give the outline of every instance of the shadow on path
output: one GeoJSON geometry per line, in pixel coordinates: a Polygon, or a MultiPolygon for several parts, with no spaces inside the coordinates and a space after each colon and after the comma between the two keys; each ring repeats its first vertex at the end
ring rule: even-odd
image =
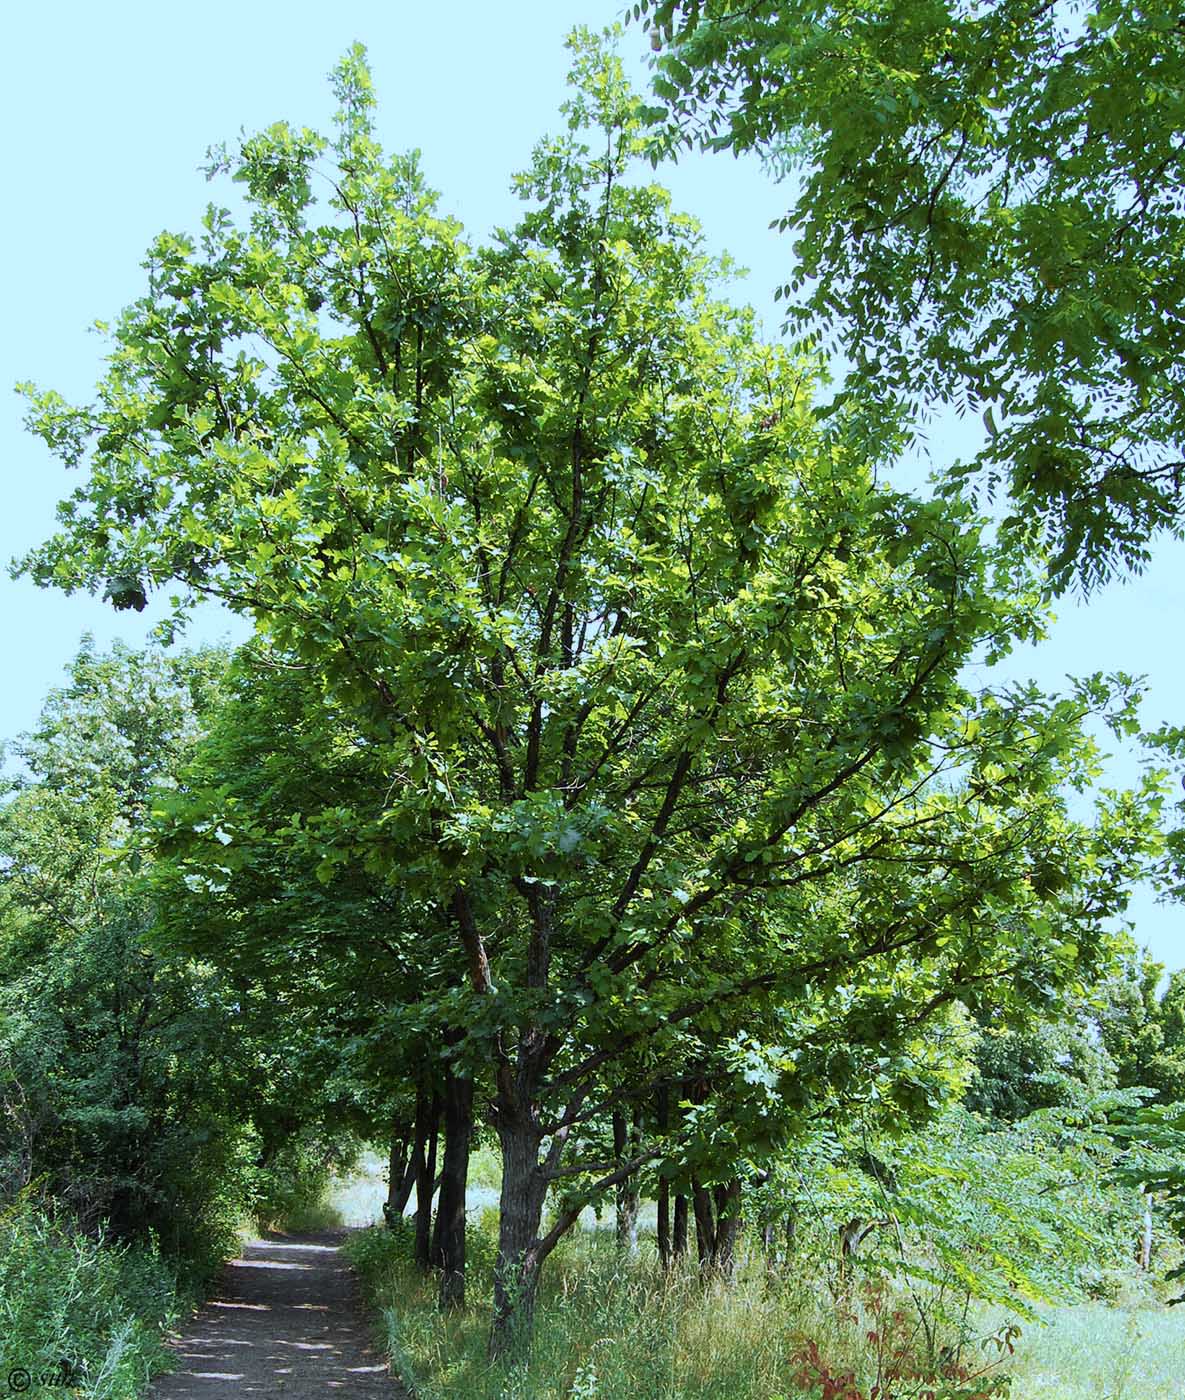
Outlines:
{"type": "Polygon", "coordinates": [[[367,1400],[399,1400],[405,1393],[388,1374],[386,1363],[374,1345],[356,1292],[354,1275],[338,1249],[346,1231],[297,1236],[272,1235],[248,1244],[240,1258],[229,1263],[213,1295],[169,1341],[178,1369],[155,1380],[148,1400],[228,1400],[241,1395],[307,1400],[336,1393],[367,1400]]]}

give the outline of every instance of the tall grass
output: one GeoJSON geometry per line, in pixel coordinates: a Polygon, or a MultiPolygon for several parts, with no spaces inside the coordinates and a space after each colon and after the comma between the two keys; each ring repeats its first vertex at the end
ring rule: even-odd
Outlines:
{"type": "MultiPolygon", "coordinates": [[[[762,1400],[869,1396],[889,1351],[903,1346],[912,1357],[878,1393],[904,1400],[931,1392],[910,1369],[925,1353],[915,1306],[932,1307],[934,1299],[853,1290],[838,1306],[820,1280],[800,1273],[774,1280],[752,1259],[732,1282],[702,1282],[691,1269],[664,1279],[649,1241],[633,1260],[619,1253],[609,1231],[574,1232],[550,1260],[538,1306],[534,1349],[528,1366],[513,1372],[489,1365],[486,1354],[494,1246],[494,1212],[488,1211],[470,1227],[469,1310],[443,1318],[436,1309],[436,1284],[412,1265],[407,1231],[376,1229],[358,1233],[346,1246],[382,1319],[393,1368],[418,1400],[762,1400]],[[813,1342],[822,1369],[803,1360],[813,1342]],[[839,1387],[846,1374],[854,1388],[839,1387]]],[[[992,1384],[1015,1400],[1180,1400],[1185,1393],[1185,1315],[1148,1302],[1128,1309],[1097,1304],[1043,1310],[1041,1323],[1026,1323],[1013,1357],[974,1341],[959,1354],[965,1368],[983,1377],[962,1389],[954,1381],[936,1396],[986,1394],[992,1384]]],[[[965,1335],[984,1340],[1009,1319],[971,1308],[965,1335]]],[[[939,1345],[958,1345],[958,1331],[949,1321],[939,1324],[939,1345]]]]}
{"type": "Polygon", "coordinates": [[[813,1342],[833,1374],[854,1373],[866,1394],[876,1379],[876,1349],[868,1337],[878,1326],[869,1302],[853,1295],[838,1308],[827,1291],[801,1275],[770,1279],[757,1261],[750,1261],[733,1281],[702,1282],[692,1268],[664,1277],[649,1246],[632,1259],[619,1252],[608,1231],[574,1232],[550,1259],[538,1307],[535,1340],[529,1365],[511,1373],[488,1364],[486,1351],[493,1259],[492,1211],[470,1233],[469,1291],[472,1305],[465,1314],[442,1317],[435,1307],[435,1283],[414,1268],[404,1230],[363,1231],[346,1246],[382,1316],[394,1369],[419,1400],[570,1400],[766,1400],[817,1393],[803,1387],[804,1350],[813,1342]]]}
{"type": "Polygon", "coordinates": [[[174,1276],[152,1248],[117,1246],[67,1231],[31,1202],[19,1200],[0,1214],[0,1378],[27,1371],[34,1391],[53,1394],[40,1386],[37,1377],[69,1377],[79,1393],[100,1400],[134,1400],[151,1374],[165,1366],[167,1355],[161,1333],[178,1309],[174,1276]]]}
{"type": "Polygon", "coordinates": [[[1148,1305],[1140,1307],[1112,1307],[1098,1302],[1044,1312],[1045,1327],[1028,1329],[1011,1367],[1014,1379],[1010,1400],[1180,1400],[1185,1394],[1185,1309],[1148,1305]]]}

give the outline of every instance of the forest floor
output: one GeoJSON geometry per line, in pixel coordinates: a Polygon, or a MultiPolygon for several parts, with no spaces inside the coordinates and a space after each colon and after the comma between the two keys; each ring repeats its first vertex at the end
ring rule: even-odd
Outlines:
{"type": "Polygon", "coordinates": [[[245,1395],[291,1400],[314,1400],[337,1392],[362,1400],[399,1400],[406,1394],[389,1375],[384,1358],[373,1343],[352,1271],[338,1249],[347,1231],[335,1230],[299,1235],[272,1235],[247,1243],[241,1256],[229,1264],[209,1300],[182,1325],[169,1344],[177,1359],[177,1369],[156,1379],[148,1400],[228,1400],[245,1395]]]}

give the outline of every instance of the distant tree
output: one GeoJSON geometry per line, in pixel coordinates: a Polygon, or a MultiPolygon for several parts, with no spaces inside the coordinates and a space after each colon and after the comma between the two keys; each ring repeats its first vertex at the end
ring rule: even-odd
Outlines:
{"type": "Polygon", "coordinates": [[[1101,1041],[1116,1068],[1117,1082],[1122,1087],[1142,1086],[1155,1089],[1158,1101],[1165,1104],[1185,1102],[1185,970],[1173,973],[1162,993],[1160,986],[1165,968],[1145,953],[1131,958],[1099,988],[1099,1003],[1093,1015],[1101,1041]]]}
{"type": "Polygon", "coordinates": [[[224,980],[185,960],[162,956],[150,946],[153,912],[124,856],[146,820],[151,791],[192,743],[220,685],[226,657],[217,651],[176,657],[117,648],[103,656],[88,641],[73,661],[67,685],[50,694],[36,728],[11,746],[25,770],[8,778],[0,816],[0,1116],[6,1125],[0,1155],[7,1195],[35,1179],[83,1229],[142,1239],[153,1231],[167,1250],[212,1262],[250,1198],[249,1123],[240,1112],[251,1067],[236,1034],[236,1008],[224,980]]]}
{"type": "Polygon", "coordinates": [[[1116,1069],[1105,1049],[1097,1041],[1081,1007],[1070,1002],[1060,1009],[1059,1020],[1041,1021],[1025,1029],[994,1029],[989,1025],[981,1026],[979,1041],[974,1053],[975,1072],[964,1098],[965,1107],[992,1119],[1010,1123],[1041,1109],[1074,1107],[1116,1085],[1116,1069]]]}
{"type": "Polygon", "coordinates": [[[1154,757],[1154,761],[1165,763],[1169,768],[1178,799],[1168,815],[1165,853],[1163,861],[1158,872],[1157,883],[1163,896],[1178,902],[1185,900],[1185,799],[1179,794],[1185,787],[1185,726],[1164,725],[1141,736],[1142,742],[1154,757]]]}

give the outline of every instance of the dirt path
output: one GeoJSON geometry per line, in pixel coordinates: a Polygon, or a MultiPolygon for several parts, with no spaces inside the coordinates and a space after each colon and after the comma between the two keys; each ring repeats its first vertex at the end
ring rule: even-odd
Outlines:
{"type": "Polygon", "coordinates": [[[335,1393],[365,1400],[400,1400],[406,1393],[388,1376],[386,1364],[375,1347],[355,1289],[354,1276],[338,1250],[344,1230],[310,1235],[269,1237],[247,1245],[242,1256],[228,1265],[210,1300],[184,1324],[170,1344],[178,1359],[178,1369],[155,1380],[148,1400],[228,1400],[245,1395],[307,1400],[335,1393]]]}

